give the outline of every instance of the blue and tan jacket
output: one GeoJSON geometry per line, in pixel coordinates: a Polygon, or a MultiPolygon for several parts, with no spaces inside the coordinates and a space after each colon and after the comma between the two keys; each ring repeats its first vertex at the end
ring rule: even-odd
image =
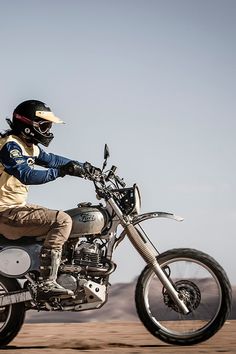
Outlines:
{"type": "Polygon", "coordinates": [[[0,212],[12,207],[22,206],[26,204],[28,193],[28,185],[34,185],[43,184],[54,180],[60,176],[58,167],[65,164],[71,160],[51,153],[47,153],[37,145],[27,146],[18,136],[10,135],[0,138],[0,212]],[[46,169],[34,169],[35,165],[43,166],[46,169]]]}

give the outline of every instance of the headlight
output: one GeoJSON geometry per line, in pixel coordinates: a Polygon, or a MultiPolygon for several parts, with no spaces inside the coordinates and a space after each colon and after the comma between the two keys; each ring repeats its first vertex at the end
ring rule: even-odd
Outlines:
{"type": "Polygon", "coordinates": [[[130,188],[124,188],[114,189],[113,192],[113,197],[115,201],[121,210],[125,215],[139,214],[140,213],[141,205],[141,198],[138,186],[135,184],[130,188]]]}

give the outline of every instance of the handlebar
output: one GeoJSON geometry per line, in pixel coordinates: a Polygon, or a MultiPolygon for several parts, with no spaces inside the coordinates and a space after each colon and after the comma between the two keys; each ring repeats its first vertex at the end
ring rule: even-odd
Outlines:
{"type": "Polygon", "coordinates": [[[126,185],[122,178],[121,178],[117,175],[115,173],[117,169],[117,167],[113,165],[110,170],[106,173],[102,173],[102,171],[98,169],[96,169],[94,174],[90,174],[88,178],[95,183],[97,182],[101,183],[105,185],[105,182],[109,182],[116,183],[117,187],[118,187],[117,183],[118,184],[122,187],[125,187],[126,185]]]}

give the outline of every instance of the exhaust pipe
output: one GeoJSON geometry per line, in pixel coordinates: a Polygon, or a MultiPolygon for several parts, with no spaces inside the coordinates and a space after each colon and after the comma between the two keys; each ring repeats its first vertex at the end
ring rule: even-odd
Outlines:
{"type": "Polygon", "coordinates": [[[5,307],[3,306],[11,305],[16,303],[25,302],[29,301],[33,299],[31,293],[28,291],[18,291],[16,292],[6,293],[5,295],[1,295],[0,298],[0,307],[5,307]]]}

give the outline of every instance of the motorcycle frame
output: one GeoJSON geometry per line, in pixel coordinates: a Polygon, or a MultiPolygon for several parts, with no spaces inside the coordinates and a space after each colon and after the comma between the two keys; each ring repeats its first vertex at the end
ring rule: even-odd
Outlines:
{"type": "MultiPolygon", "coordinates": [[[[142,214],[128,216],[124,215],[112,197],[107,200],[106,208],[109,212],[111,216],[111,226],[106,234],[100,236],[101,239],[107,239],[108,241],[106,245],[106,257],[111,261],[114,250],[127,235],[130,241],[147,264],[151,267],[158,278],[166,289],[169,295],[184,315],[190,312],[184,302],[179,297],[179,295],[171,281],[164,271],[162,269],[157,261],[158,252],[147,236],[142,228],[138,228],[142,222],[150,219],[163,217],[179,221],[184,220],[182,218],[170,213],[162,212],[153,212],[142,214]],[[117,238],[117,229],[120,224],[124,229],[117,238]]],[[[89,309],[94,309],[102,306],[106,302],[107,298],[105,294],[105,284],[108,284],[109,274],[106,278],[105,283],[101,289],[101,298],[92,303],[82,304],[75,306],[70,306],[64,309],[65,310],[79,311],[89,309]]],[[[0,302],[2,306],[11,303],[23,302],[32,299],[27,291],[20,296],[19,294],[6,295],[0,298],[0,302]]],[[[30,279],[26,273],[24,277],[30,281],[30,279]]]]}

